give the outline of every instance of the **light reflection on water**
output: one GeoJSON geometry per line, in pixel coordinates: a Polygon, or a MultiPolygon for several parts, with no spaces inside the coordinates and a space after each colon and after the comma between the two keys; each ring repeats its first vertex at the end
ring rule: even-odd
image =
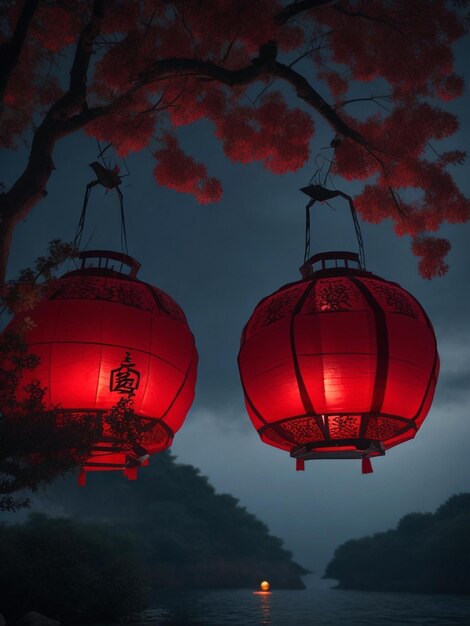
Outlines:
{"type": "Polygon", "coordinates": [[[155,600],[156,608],[146,611],[138,621],[133,622],[133,626],[297,626],[470,626],[470,597],[448,596],[432,596],[411,594],[359,592],[317,588],[302,591],[276,590],[269,594],[254,594],[251,590],[161,592],[155,600]]]}
{"type": "Polygon", "coordinates": [[[261,614],[262,620],[260,623],[264,625],[269,625],[271,622],[271,602],[270,598],[272,594],[271,592],[257,592],[255,595],[259,596],[261,610],[261,614]]]}

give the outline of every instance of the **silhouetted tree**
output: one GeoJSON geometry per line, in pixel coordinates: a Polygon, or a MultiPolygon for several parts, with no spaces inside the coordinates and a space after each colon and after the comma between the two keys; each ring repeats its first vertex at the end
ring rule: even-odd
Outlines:
{"type": "Polygon", "coordinates": [[[360,539],[346,542],[337,549],[332,560],[327,566],[324,577],[338,579],[340,588],[382,591],[399,591],[425,593],[452,593],[469,595],[470,586],[470,539],[468,531],[470,524],[470,494],[461,494],[453,496],[433,514],[413,513],[402,517],[396,529],[360,539]]]}
{"type": "Polygon", "coordinates": [[[129,540],[109,527],[95,524],[81,524],[68,519],[52,519],[34,513],[26,523],[12,526],[0,525],[0,612],[13,621],[30,611],[37,611],[62,621],[77,623],[120,620],[144,608],[143,574],[129,540]]]}
{"type": "MultiPolygon", "coordinates": [[[[10,330],[0,334],[0,510],[14,510],[29,504],[28,496],[15,496],[19,492],[34,491],[74,468],[87,457],[99,431],[98,425],[84,415],[71,416],[57,408],[46,408],[43,402],[44,391],[37,380],[23,389],[21,379],[25,370],[33,370],[37,363],[37,357],[29,352],[23,338],[23,328],[14,332],[10,330]]],[[[4,291],[3,306],[11,312],[26,311],[32,309],[51,287],[53,271],[63,263],[74,251],[73,247],[53,240],[48,256],[37,259],[35,267],[21,272],[18,280],[7,282],[4,291]]]]}

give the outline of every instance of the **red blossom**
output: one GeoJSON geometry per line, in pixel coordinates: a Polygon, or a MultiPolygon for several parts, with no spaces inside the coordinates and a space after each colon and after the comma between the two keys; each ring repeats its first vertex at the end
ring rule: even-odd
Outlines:
{"type": "Polygon", "coordinates": [[[379,223],[385,219],[397,216],[397,207],[389,191],[385,186],[376,184],[377,185],[366,185],[363,191],[354,198],[355,206],[363,219],[371,223],[379,223]]]}
{"type": "Polygon", "coordinates": [[[262,97],[259,107],[234,106],[216,121],[217,127],[216,135],[224,141],[224,152],[231,160],[247,163],[259,160],[263,161],[266,168],[278,174],[294,171],[305,164],[309,157],[309,144],[314,131],[313,122],[310,116],[299,109],[290,109],[281,94],[276,91],[262,97]]]}
{"type": "Polygon", "coordinates": [[[425,93],[431,83],[452,73],[453,56],[450,45],[464,33],[464,27],[457,15],[443,2],[436,0],[415,0],[411,11],[408,0],[399,0],[386,4],[380,0],[351,0],[344,4],[344,12],[332,10],[328,5],[310,13],[311,19],[329,30],[329,40],[332,61],[348,66],[354,80],[370,81],[380,76],[399,89],[401,93],[425,93]],[[356,17],[352,20],[348,12],[355,13],[356,17]],[[426,59],[426,67],[424,72],[422,59],[426,59]],[[409,61],[404,63],[405,56],[409,61]]]}
{"type": "Polygon", "coordinates": [[[188,30],[199,46],[203,47],[216,57],[221,58],[232,40],[236,40],[251,56],[258,52],[260,45],[271,40],[277,40],[281,49],[287,51],[294,49],[301,45],[304,40],[303,30],[296,26],[289,23],[281,28],[273,18],[282,8],[281,2],[274,0],[245,0],[227,1],[222,0],[218,2],[209,2],[204,4],[204,11],[198,2],[188,2],[181,5],[181,12],[188,30]]]}
{"type": "Polygon", "coordinates": [[[122,113],[101,118],[88,124],[85,130],[87,134],[96,138],[101,141],[113,144],[117,152],[121,156],[126,156],[130,153],[142,150],[148,143],[153,136],[155,129],[155,118],[152,114],[144,115],[134,115],[130,116],[122,113]]]}
{"type": "Polygon", "coordinates": [[[424,278],[429,279],[447,274],[448,269],[448,265],[444,262],[444,258],[451,249],[451,244],[446,239],[423,236],[415,239],[412,244],[412,250],[415,255],[421,258],[418,265],[420,273],[424,278]]]}
{"type": "MultiPolygon", "coordinates": [[[[106,34],[127,33],[129,29],[129,25],[135,23],[143,17],[142,12],[144,3],[139,0],[115,0],[112,2],[104,4],[104,17],[103,21],[102,32],[106,34]]],[[[147,14],[146,17],[149,18],[151,14],[147,14]]]]}
{"type": "Polygon", "coordinates": [[[342,76],[337,72],[331,71],[320,71],[318,75],[320,79],[324,80],[327,84],[330,91],[335,100],[339,100],[340,98],[344,97],[347,92],[349,85],[348,80],[342,76]]]}
{"type": "Polygon", "coordinates": [[[163,138],[161,148],[154,153],[157,163],[154,169],[154,175],[158,183],[180,192],[193,194],[200,205],[220,201],[222,194],[222,188],[220,183],[217,179],[209,177],[205,165],[198,163],[191,157],[183,152],[175,136],[166,133],[163,138]]]}
{"type": "Polygon", "coordinates": [[[442,100],[447,101],[453,100],[463,95],[464,89],[464,81],[462,77],[453,73],[448,76],[443,78],[440,82],[437,82],[436,86],[436,90],[437,94],[442,100]]]}
{"type": "Polygon", "coordinates": [[[33,25],[32,32],[38,43],[50,52],[57,52],[74,43],[82,25],[78,6],[75,10],[70,10],[64,7],[51,5],[42,4],[38,11],[38,18],[33,25]]]}

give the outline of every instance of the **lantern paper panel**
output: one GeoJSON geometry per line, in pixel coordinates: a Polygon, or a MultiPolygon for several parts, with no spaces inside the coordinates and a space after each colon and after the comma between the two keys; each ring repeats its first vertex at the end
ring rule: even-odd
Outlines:
{"type": "Polygon", "coordinates": [[[430,408],[438,374],[439,363],[434,332],[425,312],[415,299],[398,285],[384,280],[366,271],[348,266],[319,270],[306,279],[286,285],[259,303],[243,331],[239,359],[240,372],[248,413],[262,440],[271,445],[291,452],[292,456],[346,458],[375,456],[415,435],[430,408]]]}
{"type": "MultiPolygon", "coordinates": [[[[65,275],[55,283],[49,297],[26,315],[17,315],[9,326],[12,330],[21,325],[25,316],[31,318],[34,326],[27,331],[26,339],[30,352],[40,357],[40,365],[23,377],[23,386],[36,379],[47,389],[44,401],[48,408],[58,406],[72,413],[105,414],[123,398],[133,399],[132,410],[145,427],[140,444],[148,455],[170,447],[175,431],[180,428],[193,401],[198,357],[192,335],[183,312],[173,299],[162,291],[135,278],[103,265],[103,259],[131,259],[124,255],[97,251],[85,253],[84,259],[99,259],[99,266],[86,266],[65,275]]],[[[110,442],[109,428],[103,420],[103,438],[86,465],[86,469],[124,468],[131,452],[120,442],[110,442]]]]}

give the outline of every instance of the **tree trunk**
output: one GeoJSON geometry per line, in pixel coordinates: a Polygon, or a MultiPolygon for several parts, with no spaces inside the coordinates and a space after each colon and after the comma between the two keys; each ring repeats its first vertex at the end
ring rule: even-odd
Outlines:
{"type": "Polygon", "coordinates": [[[9,250],[11,245],[12,235],[15,225],[11,220],[6,221],[3,217],[2,203],[0,200],[0,273],[0,285],[3,285],[5,281],[9,252],[9,250]]]}
{"type": "Polygon", "coordinates": [[[10,41],[5,42],[0,45],[0,101],[3,102],[4,93],[11,75],[16,66],[25,43],[29,27],[31,23],[40,0],[25,0],[23,8],[15,30],[10,41]]]}
{"type": "Polygon", "coordinates": [[[12,235],[15,226],[26,217],[35,204],[47,194],[46,188],[47,182],[54,168],[52,157],[53,147],[61,134],[57,134],[46,128],[44,123],[36,133],[34,138],[28,163],[23,173],[7,193],[3,193],[0,197],[0,284],[4,284],[12,235]]]}

